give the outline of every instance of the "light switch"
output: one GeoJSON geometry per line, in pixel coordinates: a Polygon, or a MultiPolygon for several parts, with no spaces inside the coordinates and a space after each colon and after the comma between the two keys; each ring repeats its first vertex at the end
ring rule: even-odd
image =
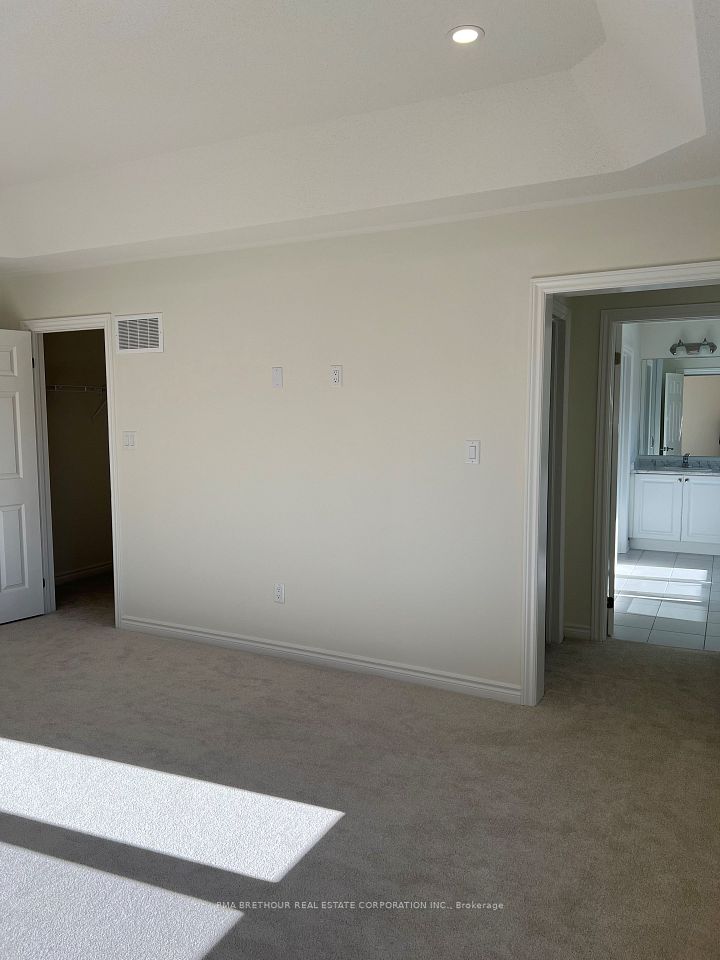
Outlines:
{"type": "Polygon", "coordinates": [[[135,448],[136,444],[136,431],[123,431],[123,446],[126,448],[135,448]]]}
{"type": "Polygon", "coordinates": [[[283,388],[283,367],[279,366],[275,367],[272,367],[272,384],[273,388],[283,388]]]}
{"type": "Polygon", "coordinates": [[[469,464],[479,464],[480,448],[480,440],[465,440],[465,462],[469,464]]]}

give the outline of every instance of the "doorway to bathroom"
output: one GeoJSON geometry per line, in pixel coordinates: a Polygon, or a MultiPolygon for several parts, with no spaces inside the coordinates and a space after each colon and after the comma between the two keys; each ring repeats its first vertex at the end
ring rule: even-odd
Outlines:
{"type": "Polygon", "coordinates": [[[720,340],[720,302],[669,307],[606,311],[603,316],[604,333],[612,339],[615,378],[612,409],[614,428],[610,453],[613,473],[615,533],[614,567],[608,595],[607,635],[615,639],[690,649],[720,651],[720,360],[717,345],[720,340]]]}

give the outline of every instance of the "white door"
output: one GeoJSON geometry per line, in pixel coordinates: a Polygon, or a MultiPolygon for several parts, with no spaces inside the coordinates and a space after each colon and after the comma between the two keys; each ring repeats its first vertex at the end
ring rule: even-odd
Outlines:
{"type": "Polygon", "coordinates": [[[683,507],[682,540],[709,543],[720,543],[720,478],[705,476],[684,478],[683,487],[683,507]]]}
{"type": "Polygon", "coordinates": [[[31,334],[24,331],[0,330],[0,624],[44,613],[43,579],[33,382],[31,334]]]}
{"type": "Polygon", "coordinates": [[[663,452],[677,457],[682,454],[681,445],[683,394],[684,374],[668,373],[665,376],[665,395],[663,441],[663,452]]]}
{"type": "Polygon", "coordinates": [[[614,363],[612,381],[612,427],[610,441],[610,458],[612,483],[610,489],[609,509],[607,519],[609,527],[608,534],[608,568],[606,572],[606,594],[608,602],[604,635],[600,639],[613,636],[614,630],[615,573],[617,562],[618,545],[617,538],[618,534],[617,521],[619,454],[621,390],[622,326],[617,323],[615,333],[614,363]]]}
{"type": "Polygon", "coordinates": [[[680,540],[683,508],[683,477],[676,474],[644,474],[636,473],[634,483],[632,536],[639,539],[680,540]]]}

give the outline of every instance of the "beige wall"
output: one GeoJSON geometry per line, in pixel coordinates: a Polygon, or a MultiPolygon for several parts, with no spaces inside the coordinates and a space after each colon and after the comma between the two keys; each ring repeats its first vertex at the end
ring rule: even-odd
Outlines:
{"type": "MultiPolygon", "coordinates": [[[[103,399],[98,393],[47,392],[48,437],[53,529],[53,545],[56,577],[67,576],[112,562],[112,542],[107,419],[107,409],[103,408],[94,416],[103,399]]],[[[92,330],[53,334],[44,336],[46,384],[105,386],[104,332],[92,330]]]]}
{"type": "MultiPolygon", "coordinates": [[[[519,213],[447,225],[190,258],[8,279],[9,323],[24,317],[158,310],[165,312],[166,353],[114,357],[118,396],[118,430],[138,430],[135,451],[118,449],[124,615],[254,636],[519,685],[521,678],[522,589],[530,287],[533,276],[720,257],[720,190],[708,188],[519,213]],[[478,437],[482,443],[480,467],[464,464],[463,440],[478,437]],[[330,364],[344,364],[345,386],[328,386],[330,364]],[[270,388],[272,365],[285,366],[285,390],[270,388]],[[272,603],[273,582],[286,582],[286,605],[272,603]]],[[[586,344],[581,354],[592,380],[598,355],[586,344]]]]}
{"type": "MultiPolygon", "coordinates": [[[[600,329],[600,314],[602,310],[716,301],[720,300],[720,286],[711,286],[641,293],[574,297],[567,300],[572,312],[570,360],[567,462],[565,615],[567,624],[583,628],[590,625],[594,478],[597,411],[597,388],[600,329]]],[[[667,326],[674,331],[673,324],[667,326]]]]}
{"type": "Polygon", "coordinates": [[[684,378],[683,405],[682,452],[698,456],[720,456],[720,376],[690,376],[684,378]]]}

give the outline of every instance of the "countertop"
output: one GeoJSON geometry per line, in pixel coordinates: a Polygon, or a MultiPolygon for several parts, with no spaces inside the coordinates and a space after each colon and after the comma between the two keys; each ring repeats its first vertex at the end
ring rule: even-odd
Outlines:
{"type": "Polygon", "coordinates": [[[720,479],[720,471],[707,469],[672,467],[664,468],[642,468],[634,469],[632,472],[636,474],[655,474],[660,475],[664,474],[675,475],[702,476],[716,476],[720,479]]]}

